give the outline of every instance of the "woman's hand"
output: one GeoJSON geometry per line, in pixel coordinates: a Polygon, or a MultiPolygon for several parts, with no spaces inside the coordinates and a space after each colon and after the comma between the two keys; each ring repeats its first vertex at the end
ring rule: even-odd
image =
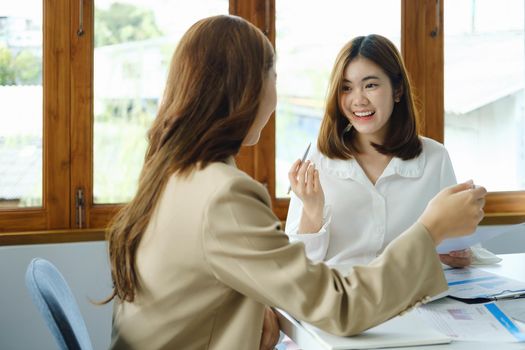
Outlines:
{"type": "Polygon", "coordinates": [[[483,208],[485,201],[486,189],[478,186],[474,186],[472,181],[448,187],[441,191],[430,201],[419,220],[429,231],[434,242],[437,246],[443,239],[461,236],[472,233],[480,222],[484,215],[483,208]]]}
{"type": "Polygon", "coordinates": [[[439,254],[439,257],[442,263],[452,267],[459,268],[469,266],[472,262],[472,252],[470,248],[462,250],[452,251],[447,254],[439,254]]]}
{"type": "Polygon", "coordinates": [[[297,160],[292,166],[288,175],[292,190],[302,202],[303,208],[299,229],[299,233],[312,232],[317,232],[322,227],[324,203],[324,193],[319,178],[319,173],[314,164],[308,160],[304,162],[297,160]]]}
{"type": "Polygon", "coordinates": [[[263,325],[261,340],[260,345],[260,350],[273,350],[279,339],[280,334],[279,329],[280,329],[278,319],[274,312],[270,307],[266,307],[265,309],[263,325]]]}

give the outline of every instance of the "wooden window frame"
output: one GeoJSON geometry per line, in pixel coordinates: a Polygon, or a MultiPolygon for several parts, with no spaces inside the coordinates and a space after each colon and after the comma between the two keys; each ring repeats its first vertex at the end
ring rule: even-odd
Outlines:
{"type": "MultiPolygon", "coordinates": [[[[404,60],[411,79],[421,117],[421,133],[442,143],[444,142],[444,46],[443,25],[444,1],[428,0],[401,0],[401,49],[404,60]]],[[[256,179],[267,186],[272,199],[273,210],[280,220],[285,220],[289,203],[289,199],[275,197],[275,116],[273,116],[263,132],[259,144],[255,146],[250,158],[244,169],[256,179]]],[[[509,191],[488,193],[485,208],[485,217],[481,224],[507,224],[525,221],[525,191],[509,191]]],[[[272,0],[272,18],[275,18],[275,4],[272,0]]],[[[272,20],[272,35],[276,25],[272,20]]],[[[274,36],[269,36],[274,44],[274,36]]]]}
{"type": "MultiPolygon", "coordinates": [[[[43,32],[44,79],[43,186],[43,204],[41,208],[0,210],[0,245],[89,241],[104,239],[104,229],[121,205],[95,205],[92,201],[93,175],[93,113],[92,109],[93,89],[93,26],[94,0],[77,1],[63,0],[44,0],[43,32]],[[74,194],[79,188],[84,191],[85,203],[84,222],[82,228],[77,228],[74,194]],[[84,5],[84,34],[78,37],[80,3],[84,5]]],[[[444,73],[443,1],[429,0],[401,0],[401,49],[414,89],[422,117],[422,134],[441,142],[444,140],[444,73]]],[[[237,158],[238,167],[268,187],[275,213],[282,221],[286,218],[289,200],[275,197],[276,178],[275,173],[275,114],[265,128],[257,145],[243,148],[237,158]]],[[[489,193],[485,207],[486,217],[483,222],[490,225],[525,221],[525,191],[489,193]]],[[[275,45],[275,0],[230,0],[230,12],[247,19],[262,30],[275,45]]]]}
{"type": "Polygon", "coordinates": [[[43,8],[43,82],[43,103],[42,172],[42,206],[38,208],[21,208],[0,210],[0,244],[2,244],[4,232],[27,230],[63,229],[69,227],[69,197],[67,191],[69,184],[69,118],[69,84],[70,80],[69,59],[69,43],[67,29],[69,25],[69,0],[45,0],[43,8]]]}
{"type": "MultiPolygon", "coordinates": [[[[445,141],[444,134],[444,118],[445,114],[444,107],[444,37],[443,33],[444,1],[428,0],[423,1],[417,0],[402,0],[402,53],[413,84],[417,98],[422,104],[421,112],[422,118],[422,134],[443,143],[445,141]]],[[[505,192],[491,192],[487,195],[485,209],[485,217],[481,224],[511,224],[525,221],[525,191],[507,191],[505,192]]]]}

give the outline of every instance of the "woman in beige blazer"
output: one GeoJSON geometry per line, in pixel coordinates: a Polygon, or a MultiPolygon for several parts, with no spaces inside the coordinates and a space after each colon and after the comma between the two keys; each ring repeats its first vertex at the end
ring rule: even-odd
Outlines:
{"type": "Polygon", "coordinates": [[[240,18],[232,16],[216,16],[199,21],[183,36],[174,54],[163,99],[156,119],[148,135],[149,145],[137,192],[133,200],[117,215],[108,232],[109,251],[114,287],[115,308],[112,345],[114,349],[262,349],[275,345],[275,331],[263,335],[263,320],[270,328],[276,321],[268,306],[282,308],[298,319],[306,321],[334,334],[352,335],[378,324],[447,289],[435,247],[443,238],[471,233],[482,217],[485,191],[468,183],[446,189],[434,198],[418,221],[385,249],[384,253],[369,265],[355,267],[349,275],[344,276],[322,264],[314,264],[306,258],[302,243],[290,244],[270,206],[270,199],[264,187],[236,168],[233,159],[242,145],[254,145],[276,105],[274,54],[271,44],[257,28],[240,18]]]}

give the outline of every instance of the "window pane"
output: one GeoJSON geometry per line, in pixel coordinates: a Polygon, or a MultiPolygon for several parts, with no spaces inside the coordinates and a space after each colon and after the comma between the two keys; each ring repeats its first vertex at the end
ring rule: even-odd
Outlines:
{"type": "Polygon", "coordinates": [[[229,0],[174,1],[162,0],[135,0],[126,2],[107,0],[96,0],[95,5],[94,99],[94,203],[117,203],[129,201],[136,190],[139,173],[143,163],[146,146],[146,131],[155,117],[173,51],[182,34],[197,20],[212,15],[228,13],[229,0]]]}
{"type": "Polygon", "coordinates": [[[525,190],[525,126],[524,107],[524,4],[522,0],[483,1],[455,0],[445,4],[445,144],[448,149],[459,181],[470,179],[485,186],[490,191],[525,190]]]}
{"type": "Polygon", "coordinates": [[[316,141],[322,115],[329,76],[337,54],[344,44],[356,36],[372,34],[380,34],[388,38],[400,48],[401,18],[401,1],[385,0],[354,1],[344,0],[325,0],[320,8],[318,2],[307,2],[299,0],[288,0],[276,2],[276,34],[278,103],[276,113],[276,197],[286,197],[288,185],[287,173],[292,163],[303,154],[309,141],[316,141]]]}
{"type": "Polygon", "coordinates": [[[0,105],[2,109],[0,121],[0,208],[35,207],[42,205],[42,132],[43,128],[42,65],[42,17],[42,1],[36,0],[22,0],[20,1],[3,1],[0,6],[0,105]]]}

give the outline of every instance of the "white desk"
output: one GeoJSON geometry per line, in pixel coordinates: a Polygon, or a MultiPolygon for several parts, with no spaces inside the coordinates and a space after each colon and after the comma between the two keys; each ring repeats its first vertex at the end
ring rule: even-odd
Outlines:
{"type": "MultiPolygon", "coordinates": [[[[504,260],[499,264],[483,267],[484,270],[521,281],[525,281],[525,252],[518,254],[506,254],[498,255],[504,260]]],[[[450,349],[459,350],[490,349],[505,350],[518,349],[525,350],[525,344],[521,343],[492,343],[470,342],[453,342],[448,344],[425,346],[395,348],[409,350],[417,349],[440,350],[450,349]]],[[[316,342],[315,338],[301,326],[293,323],[283,316],[279,315],[282,330],[303,350],[319,350],[320,346],[316,342]]]]}

